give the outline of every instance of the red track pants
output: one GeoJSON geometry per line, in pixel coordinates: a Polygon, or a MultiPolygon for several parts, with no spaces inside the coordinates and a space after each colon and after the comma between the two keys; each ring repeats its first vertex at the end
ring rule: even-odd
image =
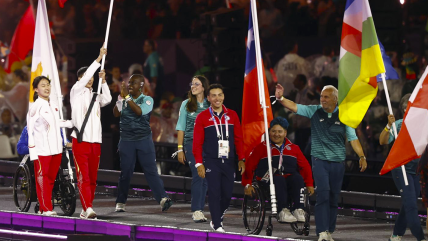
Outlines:
{"type": "Polygon", "coordinates": [[[76,173],[80,198],[82,204],[83,210],[85,210],[90,207],[91,207],[94,199],[96,185],[97,175],[98,170],[101,151],[101,143],[92,143],[84,142],[78,143],[77,139],[72,138],[72,148],[76,170],[76,173]]]}
{"type": "Polygon", "coordinates": [[[40,212],[53,211],[52,200],[52,192],[55,180],[61,163],[62,153],[50,156],[38,156],[39,159],[34,161],[35,176],[36,190],[40,206],[40,212]]]}

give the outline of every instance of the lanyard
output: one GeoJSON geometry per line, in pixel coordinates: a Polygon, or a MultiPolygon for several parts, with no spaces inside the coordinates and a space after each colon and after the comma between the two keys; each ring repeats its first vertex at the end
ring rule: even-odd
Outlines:
{"type": "MultiPolygon", "coordinates": [[[[218,138],[223,140],[223,135],[222,128],[219,130],[221,130],[221,134],[220,134],[213,111],[212,112],[212,107],[209,107],[209,110],[211,114],[214,124],[216,129],[217,135],[218,138]]],[[[225,116],[225,121],[226,135],[227,140],[229,136],[228,127],[228,123],[227,116],[224,112],[223,116],[225,116]]],[[[219,117],[220,124],[221,126],[221,117],[219,117]]]]}
{"type": "MultiPolygon", "coordinates": [[[[283,161],[283,149],[284,151],[286,141],[284,139],[284,141],[280,148],[280,157],[279,161],[278,170],[281,170],[281,168],[283,161]]],[[[275,144],[272,145],[276,146],[275,144]]]]}

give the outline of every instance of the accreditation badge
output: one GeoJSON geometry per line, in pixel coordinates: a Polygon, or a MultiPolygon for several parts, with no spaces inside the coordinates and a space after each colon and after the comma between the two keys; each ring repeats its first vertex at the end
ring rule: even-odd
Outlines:
{"type": "Polygon", "coordinates": [[[227,159],[229,154],[229,141],[227,140],[219,140],[218,143],[218,158],[227,159]]]}

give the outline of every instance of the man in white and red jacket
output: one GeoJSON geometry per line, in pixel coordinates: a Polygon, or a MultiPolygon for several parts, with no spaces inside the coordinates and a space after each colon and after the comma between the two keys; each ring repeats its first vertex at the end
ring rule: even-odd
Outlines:
{"type": "MultiPolygon", "coordinates": [[[[102,93],[96,97],[93,107],[91,111],[85,128],[83,132],[82,142],[78,143],[76,130],[72,134],[72,147],[75,163],[79,192],[83,210],[80,215],[81,218],[95,218],[96,214],[92,208],[92,204],[94,197],[101,150],[101,145],[102,139],[101,132],[102,130],[100,117],[101,113],[100,108],[109,104],[112,98],[107,84],[105,78],[105,72],[101,70],[100,75],[102,79],[102,93]]],[[[74,126],[81,132],[81,128],[90,105],[93,95],[92,85],[94,80],[93,76],[95,72],[100,66],[100,62],[103,56],[106,52],[106,48],[101,48],[98,58],[88,67],[82,67],[77,71],[78,80],[73,86],[70,93],[70,99],[72,111],[72,121],[74,126]]]]}
{"type": "MultiPolygon", "coordinates": [[[[300,198],[300,195],[306,186],[310,195],[314,193],[312,173],[310,165],[298,146],[290,142],[286,137],[289,123],[284,117],[277,117],[271,121],[269,131],[270,146],[272,162],[273,181],[275,185],[275,191],[278,202],[278,210],[280,210],[278,221],[290,223],[295,222],[305,222],[305,213],[303,209],[304,204],[300,198]],[[289,194],[291,195],[291,204],[290,201],[289,194]],[[294,205],[290,207],[292,202],[294,205]]],[[[254,175],[257,180],[262,182],[269,183],[268,161],[268,157],[266,145],[266,141],[264,141],[256,146],[250,154],[246,162],[246,170],[242,178],[242,184],[245,188],[245,195],[252,195],[254,189],[251,185],[254,175]]]]}
{"type": "Polygon", "coordinates": [[[208,100],[211,104],[209,108],[203,111],[196,117],[194,130],[193,147],[193,152],[198,173],[201,178],[207,178],[208,187],[208,200],[211,217],[212,217],[211,226],[215,231],[221,232],[225,232],[223,228],[223,217],[230,203],[234,184],[235,170],[235,150],[238,155],[239,160],[238,165],[241,175],[245,170],[245,163],[243,148],[243,136],[239,119],[235,111],[228,109],[223,105],[224,97],[223,87],[219,84],[212,84],[209,88],[208,100]]]}

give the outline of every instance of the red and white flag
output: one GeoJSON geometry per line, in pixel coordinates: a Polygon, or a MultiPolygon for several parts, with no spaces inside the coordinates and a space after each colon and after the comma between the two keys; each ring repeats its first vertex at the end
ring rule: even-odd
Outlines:
{"type": "Polygon", "coordinates": [[[405,164],[416,158],[420,157],[428,143],[428,66],[423,75],[416,86],[410,98],[403,121],[401,129],[397,138],[388,156],[380,173],[380,175],[385,174],[393,169],[405,164]]]}

